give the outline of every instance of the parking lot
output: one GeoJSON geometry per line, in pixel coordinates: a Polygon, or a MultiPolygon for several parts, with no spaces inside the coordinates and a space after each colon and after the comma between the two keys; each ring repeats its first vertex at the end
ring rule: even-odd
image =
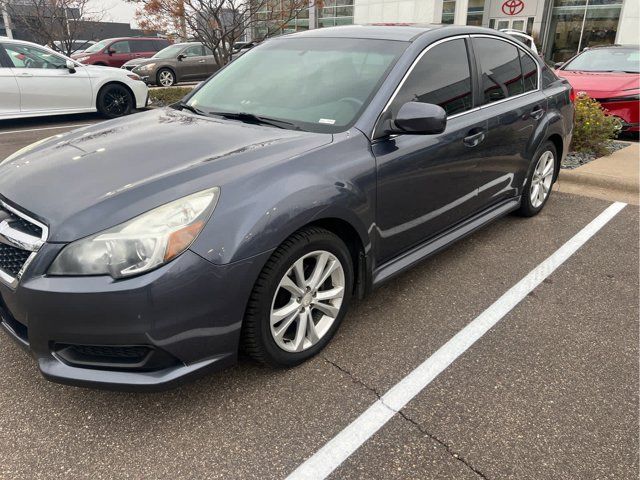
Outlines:
{"type": "MultiPolygon", "coordinates": [[[[403,407],[340,463],[335,452],[313,457],[326,443],[337,437],[340,448],[355,443],[348,426],[388,391],[492,305],[612,204],[607,201],[555,192],[541,214],[528,220],[510,215],[462,241],[380,288],[371,297],[356,303],[328,348],[308,363],[292,370],[274,370],[241,358],[240,365],[167,392],[146,394],[108,392],[56,385],[42,379],[33,360],[6,335],[0,335],[0,479],[61,478],[173,478],[267,479],[287,477],[310,458],[335,467],[330,479],[507,479],[638,479],[638,241],[638,207],[628,204],[511,310],[403,407]]],[[[102,120],[97,115],[0,122],[0,159],[35,140],[102,120]]]]}

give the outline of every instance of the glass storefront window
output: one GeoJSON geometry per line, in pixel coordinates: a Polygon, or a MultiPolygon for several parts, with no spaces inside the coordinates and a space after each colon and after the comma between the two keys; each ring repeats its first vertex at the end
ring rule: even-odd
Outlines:
{"type": "Polygon", "coordinates": [[[474,26],[482,26],[482,21],[484,10],[484,0],[469,0],[467,14],[466,24],[474,26]]]}
{"type": "Polygon", "coordinates": [[[455,6],[455,0],[444,0],[443,2],[442,15],[441,24],[454,24],[455,6]]]}
{"type": "Polygon", "coordinates": [[[564,62],[578,53],[585,48],[600,45],[614,44],[618,26],[623,0],[581,0],[556,0],[553,8],[547,44],[545,50],[545,57],[553,62],[564,62]]]}

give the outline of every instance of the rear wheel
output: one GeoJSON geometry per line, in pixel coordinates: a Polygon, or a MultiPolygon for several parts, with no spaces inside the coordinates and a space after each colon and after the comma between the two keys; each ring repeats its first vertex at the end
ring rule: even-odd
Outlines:
{"type": "Polygon", "coordinates": [[[173,72],[169,69],[163,68],[158,71],[157,76],[157,83],[159,86],[168,87],[172,86],[176,83],[175,80],[175,76],[173,72]]]}
{"type": "Polygon", "coordinates": [[[110,118],[114,118],[129,114],[134,107],[134,100],[133,96],[125,86],[118,84],[110,84],[101,89],[98,95],[97,104],[97,108],[100,113],[110,118]]]}
{"type": "Polygon", "coordinates": [[[339,237],[322,228],[310,227],[299,231],[284,242],[269,259],[258,279],[250,298],[243,326],[243,346],[245,351],[256,360],[275,366],[293,366],[301,363],[321,351],[331,339],[346,313],[352,292],[353,280],[353,268],[349,250],[339,237]]]}
{"type": "Polygon", "coordinates": [[[552,142],[546,141],[541,147],[536,154],[534,161],[534,167],[529,174],[522,196],[521,205],[518,213],[524,216],[533,216],[540,212],[546,203],[551,193],[552,186],[556,168],[557,154],[555,146],[552,142]]]}

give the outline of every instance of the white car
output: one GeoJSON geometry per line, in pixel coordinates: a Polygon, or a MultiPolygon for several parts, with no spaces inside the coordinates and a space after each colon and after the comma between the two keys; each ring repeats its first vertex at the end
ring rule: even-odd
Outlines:
{"type": "Polygon", "coordinates": [[[145,107],[148,101],[148,87],[139,76],[126,70],[108,67],[84,65],[50,49],[33,43],[0,37],[0,120],[5,119],[77,113],[98,111],[108,117],[113,118],[131,113],[134,109],[145,107]]]}

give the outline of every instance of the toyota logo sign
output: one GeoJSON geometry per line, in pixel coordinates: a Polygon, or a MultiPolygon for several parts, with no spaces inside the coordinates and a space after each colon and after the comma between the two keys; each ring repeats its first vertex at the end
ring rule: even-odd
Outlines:
{"type": "Polygon", "coordinates": [[[512,16],[520,13],[524,9],[525,5],[522,0],[505,0],[502,5],[501,9],[504,14],[512,16]]]}

